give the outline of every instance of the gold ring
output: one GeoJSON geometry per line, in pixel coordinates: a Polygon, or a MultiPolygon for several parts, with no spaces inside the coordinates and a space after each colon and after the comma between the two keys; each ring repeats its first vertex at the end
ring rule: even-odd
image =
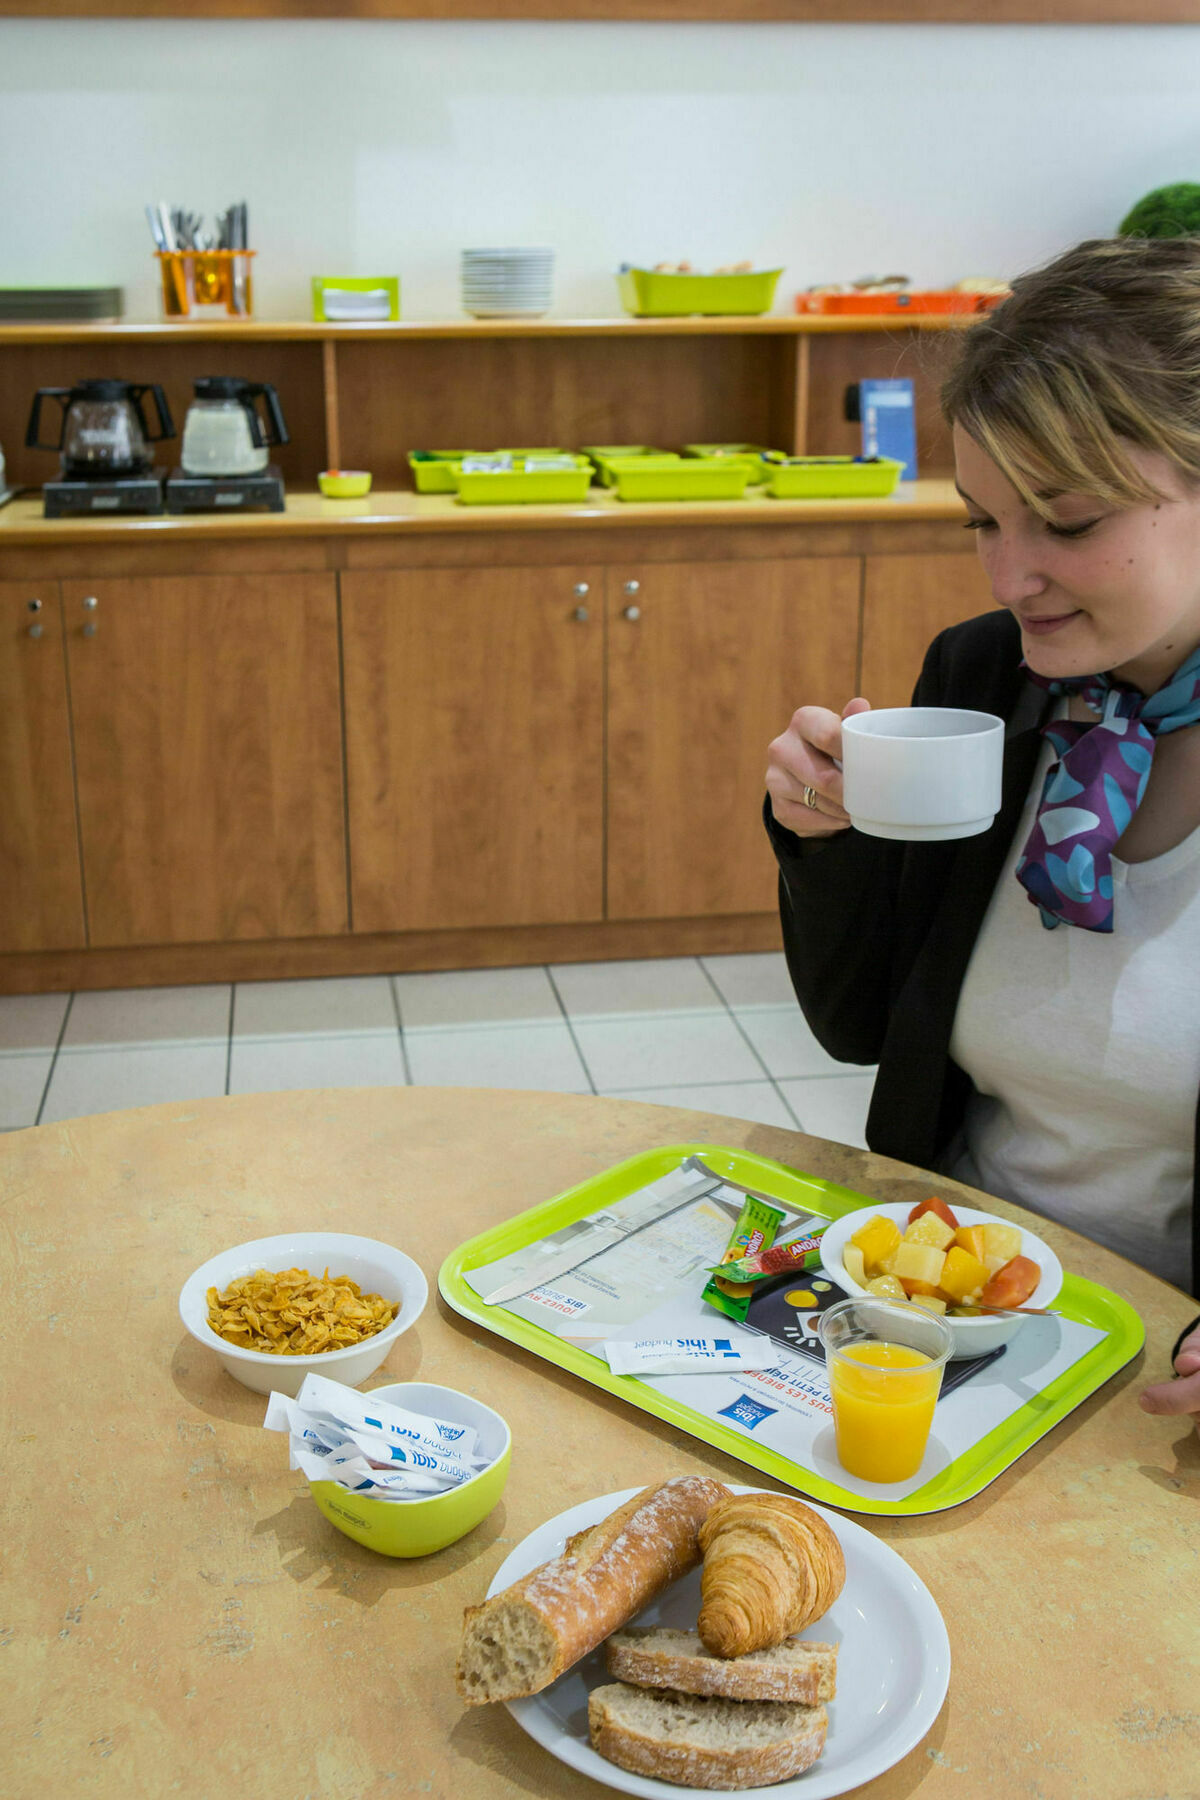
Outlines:
{"type": "Polygon", "coordinates": [[[803,791],[803,804],[811,810],[817,810],[817,792],[811,785],[805,785],[803,791]]]}

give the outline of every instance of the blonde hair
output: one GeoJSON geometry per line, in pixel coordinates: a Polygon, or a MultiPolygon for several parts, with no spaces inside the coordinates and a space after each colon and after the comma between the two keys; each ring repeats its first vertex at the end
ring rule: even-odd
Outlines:
{"type": "Polygon", "coordinates": [[[1120,238],[1088,241],[1014,282],[1011,296],[968,333],[960,358],[941,392],[947,422],[959,424],[1004,473],[1031,508],[1048,518],[1048,497],[1058,492],[1084,493],[1114,507],[1151,502],[1165,498],[1136,467],[1129,454],[1131,446],[1161,454],[1187,483],[1200,485],[1200,236],[1165,239],[1120,238]]]}

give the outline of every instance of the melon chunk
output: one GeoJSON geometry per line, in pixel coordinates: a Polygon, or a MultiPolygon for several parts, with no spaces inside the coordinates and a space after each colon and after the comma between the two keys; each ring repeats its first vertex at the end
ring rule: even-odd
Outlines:
{"type": "Polygon", "coordinates": [[[903,1242],[931,1245],[938,1249],[945,1250],[954,1240],[956,1230],[935,1212],[927,1211],[905,1230],[903,1242]]]}
{"type": "Polygon", "coordinates": [[[936,1287],[941,1285],[941,1273],[946,1260],[946,1252],[933,1246],[905,1240],[900,1245],[892,1259],[892,1271],[898,1279],[910,1278],[936,1287]]]}
{"type": "Polygon", "coordinates": [[[981,1287],[988,1279],[987,1265],[955,1244],[947,1253],[939,1284],[942,1290],[956,1301],[962,1301],[968,1294],[981,1287]]]}
{"type": "Polygon", "coordinates": [[[850,1242],[862,1251],[865,1266],[869,1275],[899,1243],[901,1234],[895,1222],[881,1215],[876,1215],[869,1220],[851,1236],[850,1242]]]}

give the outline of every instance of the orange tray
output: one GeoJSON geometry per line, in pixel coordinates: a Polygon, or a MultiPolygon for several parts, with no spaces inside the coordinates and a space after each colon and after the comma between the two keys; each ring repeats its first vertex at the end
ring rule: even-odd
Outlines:
{"type": "Polygon", "coordinates": [[[800,293],[795,296],[795,310],[799,313],[848,314],[867,315],[914,313],[925,314],[969,314],[987,310],[999,303],[1006,296],[957,291],[904,291],[882,293],[800,293]]]}

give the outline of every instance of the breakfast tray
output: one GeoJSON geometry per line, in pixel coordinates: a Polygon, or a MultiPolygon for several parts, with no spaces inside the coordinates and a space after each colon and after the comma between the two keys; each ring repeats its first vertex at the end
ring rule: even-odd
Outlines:
{"type": "Polygon", "coordinates": [[[636,1378],[612,1375],[605,1361],[499,1305],[487,1305],[467,1283],[467,1274],[524,1248],[598,1210],[613,1205],[675,1169],[689,1156],[699,1156],[715,1173],[830,1220],[874,1202],[871,1197],[739,1149],[687,1143],[644,1152],[462,1243],[446,1258],[438,1274],[439,1292],[450,1307],[461,1315],[820,1502],[862,1514],[918,1515],[947,1510],[975,1496],[1138,1354],[1145,1337],[1139,1316],[1117,1294],[1069,1273],[1054,1307],[1060,1317],[1104,1333],[1085,1353],[988,1434],[903,1499],[856,1493],[767,1446],[733,1424],[714,1418],[636,1378]]]}

